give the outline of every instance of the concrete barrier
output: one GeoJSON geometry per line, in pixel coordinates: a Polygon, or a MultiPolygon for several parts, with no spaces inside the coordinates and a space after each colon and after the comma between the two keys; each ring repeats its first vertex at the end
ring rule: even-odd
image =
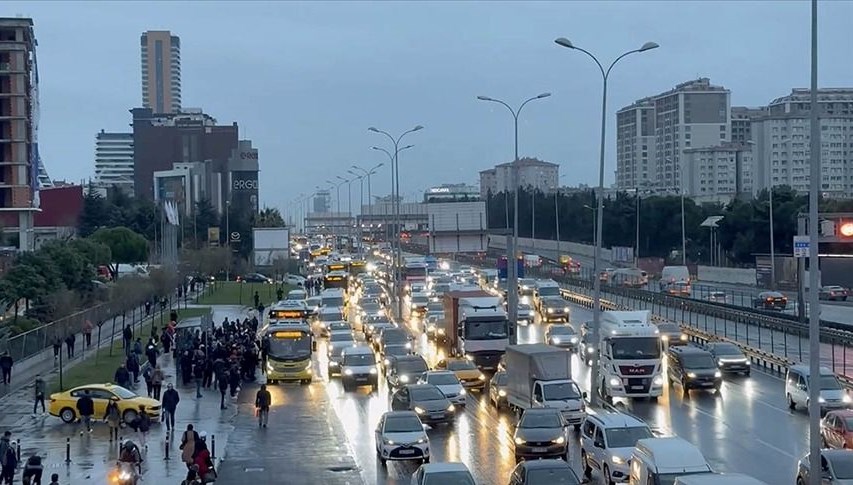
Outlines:
{"type": "Polygon", "coordinates": [[[697,276],[699,281],[713,282],[756,286],[756,270],[745,268],[727,268],[702,266],[698,266],[697,276]]]}
{"type": "MultiPolygon", "coordinates": [[[[519,249],[523,252],[527,252],[534,253],[549,259],[558,260],[557,248],[558,242],[553,240],[548,240],[525,238],[518,237],[519,249]]],[[[565,241],[561,241],[559,244],[560,253],[571,255],[572,257],[590,260],[594,259],[594,246],[578,243],[565,241]]],[[[489,247],[497,249],[506,249],[506,236],[502,236],[490,235],[489,242],[489,247]]],[[[602,260],[609,265],[612,261],[612,252],[610,249],[602,248],[602,260]]]]}

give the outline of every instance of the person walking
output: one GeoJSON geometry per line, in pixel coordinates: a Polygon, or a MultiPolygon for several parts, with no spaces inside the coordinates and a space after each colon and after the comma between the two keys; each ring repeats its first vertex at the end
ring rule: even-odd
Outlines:
{"type": "Polygon", "coordinates": [[[131,346],[133,338],[133,330],[129,325],[125,325],[122,333],[123,347],[126,355],[129,355],[131,351],[131,346]]]}
{"type": "Polygon", "coordinates": [[[125,363],[122,363],[117,369],[114,375],[114,380],[117,385],[129,389],[131,386],[131,376],[129,372],[125,363]]]}
{"type": "Polygon", "coordinates": [[[151,300],[147,300],[145,303],[145,309],[146,317],[151,315],[152,304],[151,300]]]}
{"type": "Polygon", "coordinates": [[[60,357],[61,352],[62,340],[59,336],[55,336],[52,343],[53,347],[54,365],[58,365],[58,360],[60,357]]]}
{"type": "Polygon", "coordinates": [[[84,321],[82,328],[83,337],[84,335],[85,344],[84,344],[87,349],[91,347],[92,334],[93,328],[93,323],[88,319],[84,321]]]}
{"type": "Polygon", "coordinates": [[[217,380],[218,386],[221,396],[220,405],[220,409],[223,410],[227,408],[225,404],[225,399],[229,386],[228,373],[224,370],[219,374],[217,376],[217,380]]]}
{"type": "Polygon", "coordinates": [[[253,297],[254,303],[254,307],[257,308],[259,307],[260,303],[260,297],[258,291],[255,291],[253,297]]]}
{"type": "Polygon", "coordinates": [[[145,382],[146,386],[147,395],[149,398],[152,397],[153,391],[153,382],[152,377],[154,369],[149,365],[146,364],[143,373],[143,378],[145,382]]]}
{"type": "Polygon", "coordinates": [[[17,465],[17,462],[14,450],[11,441],[11,431],[5,431],[0,441],[0,483],[12,484],[15,469],[13,465],[17,465]]]}
{"type": "Polygon", "coordinates": [[[147,436],[150,430],[151,424],[151,418],[145,410],[145,405],[139,405],[138,416],[136,420],[136,428],[140,435],[140,440],[144,448],[147,449],[147,436]]]}
{"type": "Polygon", "coordinates": [[[159,354],[159,350],[157,349],[156,340],[152,339],[146,347],[145,352],[148,362],[151,367],[156,367],[157,363],[157,358],[159,354]]]}
{"type": "Polygon", "coordinates": [[[166,330],[160,335],[160,341],[163,347],[164,351],[164,355],[169,354],[171,349],[172,343],[172,336],[170,332],[166,330]]]}
{"type": "Polygon", "coordinates": [[[119,440],[119,432],[122,418],[120,410],[118,406],[118,399],[114,397],[108,402],[103,420],[109,425],[110,435],[110,442],[117,441],[119,440]]]}
{"type": "MultiPolygon", "coordinates": [[[[77,400],[76,407],[79,414],[81,423],[86,426],[88,432],[91,433],[92,429],[91,419],[94,414],[94,403],[89,390],[85,390],[83,395],[77,400]]],[[[82,436],[83,432],[81,429],[80,433],[82,436]]]]}
{"type": "Polygon", "coordinates": [[[70,333],[65,339],[66,347],[66,355],[68,359],[73,359],[75,349],[76,337],[74,333],[70,333]]]}
{"type": "Polygon", "coordinates": [[[45,382],[40,375],[36,375],[35,379],[34,388],[34,392],[33,415],[35,418],[38,405],[41,404],[42,414],[46,412],[44,399],[45,395],[46,386],[45,382]]]}
{"type": "Polygon", "coordinates": [[[195,453],[196,443],[200,441],[200,438],[198,434],[194,429],[193,424],[188,424],[186,430],[182,436],[180,448],[179,448],[182,452],[182,461],[186,464],[188,468],[192,466],[194,462],[193,460],[195,453]]]}
{"type": "Polygon", "coordinates": [[[194,459],[194,466],[198,468],[198,474],[202,481],[202,483],[213,483],[217,477],[211,457],[206,442],[206,433],[202,432],[200,435],[200,440],[197,444],[194,459]]]}
{"type": "Polygon", "coordinates": [[[11,372],[14,362],[8,351],[4,351],[2,355],[0,355],[0,369],[2,369],[2,374],[3,384],[7,385],[10,384],[11,378],[11,372]]]}
{"type": "Polygon", "coordinates": [[[51,476],[51,481],[49,485],[59,485],[59,476],[57,473],[53,473],[51,476]]]}
{"type": "Polygon", "coordinates": [[[162,396],[162,420],[166,425],[167,432],[171,432],[174,430],[175,422],[175,415],[177,406],[180,401],[179,395],[170,382],[162,396]]]}
{"type": "Polygon", "coordinates": [[[193,361],[193,377],[195,381],[196,385],[196,398],[202,398],[201,388],[203,384],[205,364],[205,358],[198,359],[198,358],[193,361]]]}
{"type": "Polygon", "coordinates": [[[255,406],[257,411],[259,427],[267,428],[269,410],[271,403],[271,393],[266,389],[266,385],[261,385],[256,394],[255,406]]]}
{"type": "Polygon", "coordinates": [[[133,344],[132,352],[137,355],[137,359],[138,358],[143,354],[143,350],[141,338],[139,337],[138,336],[133,344]]]}
{"type": "Polygon", "coordinates": [[[154,369],[151,375],[151,379],[153,392],[152,398],[159,400],[161,396],[162,383],[166,379],[163,371],[158,364],[154,369]]]}
{"type": "Polygon", "coordinates": [[[138,383],[139,378],[140,368],[138,358],[135,354],[131,352],[128,356],[126,360],[126,365],[127,369],[133,376],[133,384],[138,383]]]}

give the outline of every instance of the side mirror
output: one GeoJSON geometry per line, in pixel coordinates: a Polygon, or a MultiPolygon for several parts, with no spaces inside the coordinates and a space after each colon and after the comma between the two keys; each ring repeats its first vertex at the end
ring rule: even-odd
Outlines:
{"type": "Polygon", "coordinates": [[[588,395],[586,391],[582,392],[582,397],[583,399],[587,399],[588,397],[588,395]]]}
{"type": "Polygon", "coordinates": [[[595,441],[593,445],[594,445],[594,447],[602,449],[604,448],[604,446],[603,442],[599,441],[595,441]]]}
{"type": "Polygon", "coordinates": [[[317,351],[317,343],[318,342],[314,341],[312,343],[312,351],[317,351]]]}

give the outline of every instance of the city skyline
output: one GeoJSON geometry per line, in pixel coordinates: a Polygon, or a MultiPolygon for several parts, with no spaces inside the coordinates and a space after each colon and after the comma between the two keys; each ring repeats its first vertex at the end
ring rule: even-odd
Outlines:
{"type": "MultiPolygon", "coordinates": [[[[553,45],[553,39],[563,35],[607,60],[650,39],[662,45],[654,53],[624,61],[613,73],[607,113],[607,186],[614,182],[616,110],[693,78],[706,77],[731,91],[731,106],[761,106],[808,84],[808,8],[807,4],[750,2],[681,4],[491,3],[487,20],[480,20],[478,4],[329,4],[319,3],[257,4],[248,10],[232,4],[175,4],[176,15],[165,25],[161,16],[129,4],[11,3],[14,12],[33,17],[39,44],[42,110],[39,148],[52,177],[76,180],[93,175],[92,132],[127,130],[127,110],[139,105],[139,35],[155,28],[181,34],[183,106],[199,107],[220,119],[237,120],[268,160],[260,181],[262,205],[283,207],[307,187],[321,186],[327,171],[385,161],[369,148],[385,141],[366,131],[371,125],[397,134],[419,123],[427,128],[406,140],[416,146],[400,158],[402,193],[416,186],[475,181],[479,170],[512,160],[512,119],[498,107],[476,102],[476,95],[493,96],[514,104],[540,92],[551,91],[554,97],[527,107],[520,120],[520,155],[559,163],[567,186],[595,181],[600,82],[591,60],[553,45]],[[77,57],[63,39],[71,35],[67,17],[84,12],[94,23],[88,34],[99,39],[77,57]],[[219,35],[226,25],[253,25],[238,37],[219,35]],[[264,181],[286,178],[293,189],[264,181]],[[179,13],[191,11],[200,13],[203,22],[189,21],[198,16],[179,13]],[[658,16],[679,22],[653,22],[658,16]],[[100,72],[94,83],[87,72],[100,72]],[[399,20],[387,26],[387,15],[399,20]],[[422,41],[440,35],[441,42],[422,41]]],[[[844,60],[844,19],[853,16],[851,3],[828,3],[821,10],[821,87],[853,86],[853,69],[844,60]]],[[[388,193],[388,174],[375,177],[374,194],[388,193]]]]}

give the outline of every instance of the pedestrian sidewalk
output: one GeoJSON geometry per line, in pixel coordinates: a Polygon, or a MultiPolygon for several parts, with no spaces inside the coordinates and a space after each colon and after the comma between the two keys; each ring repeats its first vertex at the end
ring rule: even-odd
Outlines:
{"type": "MultiPolygon", "coordinates": [[[[65,424],[58,418],[47,415],[32,416],[33,388],[29,386],[17,390],[0,399],[0,431],[11,430],[13,441],[21,441],[23,463],[32,453],[37,452],[42,456],[45,469],[42,482],[47,483],[51,473],[58,473],[62,484],[81,484],[88,480],[98,484],[108,484],[108,473],[114,468],[118,455],[118,442],[109,442],[109,429],[97,415],[93,432],[81,434],[81,424],[65,424]],[[70,462],[66,462],[66,454],[70,455],[70,462]]],[[[180,441],[182,433],[188,424],[193,424],[196,431],[206,433],[208,446],[218,465],[224,455],[226,443],[233,428],[233,421],[239,411],[235,401],[228,402],[228,409],[220,410],[220,395],[217,389],[202,390],[202,398],[195,398],[195,383],[184,387],[177,378],[174,359],[170,354],[164,354],[157,360],[166,375],[163,387],[164,392],[168,383],[172,383],[179,392],[180,402],[177,408],[175,432],[167,434],[165,424],[155,422],[148,435],[141,483],[177,484],[186,477],[187,468],[181,461],[180,441]]],[[[213,306],[214,322],[221,322],[226,316],[231,319],[246,317],[245,308],[235,306],[213,306]]],[[[130,439],[141,446],[143,442],[141,435],[123,427],[120,434],[123,439],[130,439]]],[[[146,395],[146,383],[141,379],[133,390],[142,396],[146,395]]]]}

